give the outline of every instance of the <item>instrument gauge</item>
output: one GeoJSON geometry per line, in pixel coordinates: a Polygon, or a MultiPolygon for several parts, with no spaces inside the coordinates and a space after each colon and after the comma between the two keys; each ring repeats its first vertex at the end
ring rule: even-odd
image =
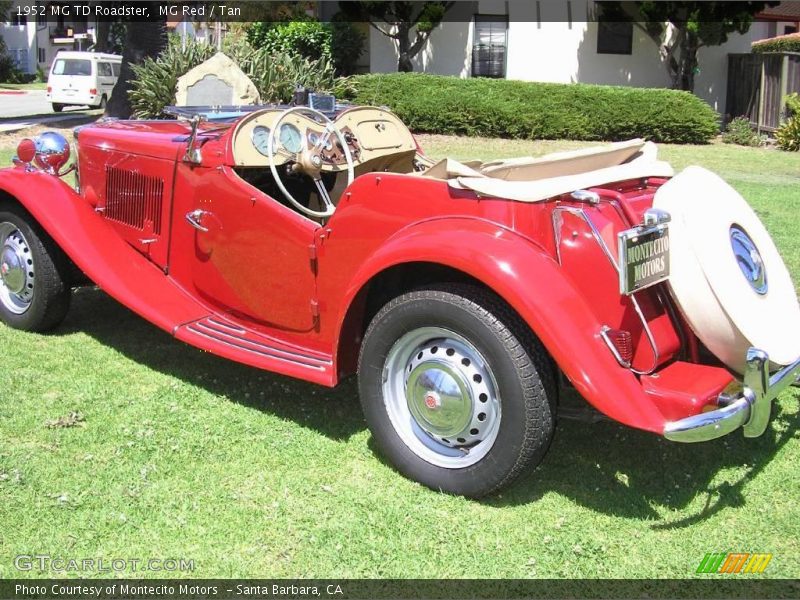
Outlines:
{"type": "Polygon", "coordinates": [[[279,133],[279,139],[282,146],[289,152],[293,154],[297,154],[301,152],[302,148],[303,136],[297,127],[291,124],[287,123],[281,126],[279,133]]]}
{"type": "MultiPolygon", "coordinates": [[[[264,156],[269,156],[268,145],[270,132],[269,128],[262,125],[258,125],[252,130],[251,139],[253,145],[258,152],[264,156]]],[[[273,145],[273,151],[274,149],[274,143],[273,145]]]]}

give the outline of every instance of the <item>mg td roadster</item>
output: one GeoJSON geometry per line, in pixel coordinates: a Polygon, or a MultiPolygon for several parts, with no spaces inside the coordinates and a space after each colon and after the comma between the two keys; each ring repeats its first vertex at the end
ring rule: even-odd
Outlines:
{"type": "Polygon", "coordinates": [[[747,438],[762,435],[767,428],[773,399],[800,376],[800,310],[791,278],[767,231],[741,196],[712,172],[693,166],[676,175],[650,142],[634,140],[565,153],[485,162],[428,159],[402,121],[387,109],[330,103],[324,107],[171,108],[169,121],[104,120],[76,130],[72,166],[69,143],[54,131],[20,141],[14,166],[0,170],[0,316],[7,326],[36,332],[55,328],[65,318],[74,286],[93,284],[179,340],[228,359],[330,387],[356,373],[363,412],[378,448],[401,473],[434,489],[476,498],[499,490],[542,459],[553,436],[561,389],[570,384],[589,404],[615,421],[683,443],[710,440],[740,429],[747,438]],[[62,177],[74,170],[75,186],[62,177]]]}

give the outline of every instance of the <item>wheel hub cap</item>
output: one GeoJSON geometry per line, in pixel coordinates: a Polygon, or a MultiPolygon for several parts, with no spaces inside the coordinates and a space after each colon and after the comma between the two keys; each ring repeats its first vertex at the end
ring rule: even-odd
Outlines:
{"type": "Polygon", "coordinates": [[[430,340],[417,348],[408,361],[405,371],[407,375],[404,384],[405,395],[409,412],[418,426],[438,443],[453,448],[469,449],[487,438],[489,433],[496,425],[499,418],[498,403],[494,401],[496,396],[489,372],[473,349],[456,340],[448,339],[430,340]]]}
{"type": "Polygon", "coordinates": [[[29,247],[26,240],[15,226],[9,223],[0,223],[0,302],[8,310],[15,314],[21,314],[27,310],[33,298],[34,286],[34,266],[29,247]]]}
{"type": "Polygon", "coordinates": [[[0,273],[3,283],[12,293],[19,294],[24,288],[26,278],[26,274],[22,262],[22,258],[15,253],[13,249],[9,247],[3,248],[2,258],[0,264],[0,273]]]}
{"type": "Polygon", "coordinates": [[[755,244],[748,234],[738,226],[733,225],[730,230],[730,239],[733,252],[742,273],[754,291],[760,295],[766,294],[768,290],[767,277],[766,272],[762,258],[755,244]]]}
{"type": "Polygon", "coordinates": [[[445,437],[460,434],[469,424],[472,411],[472,399],[467,385],[460,373],[453,372],[447,364],[433,361],[424,361],[413,368],[406,385],[406,395],[411,413],[422,427],[431,434],[445,437]]]}

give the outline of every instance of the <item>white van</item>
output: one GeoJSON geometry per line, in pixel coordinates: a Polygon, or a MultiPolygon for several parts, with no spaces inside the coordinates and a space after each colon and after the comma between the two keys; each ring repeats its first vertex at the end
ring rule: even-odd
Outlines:
{"type": "Polygon", "coordinates": [[[57,54],[52,64],[47,83],[47,99],[51,102],[54,112],[60,112],[66,105],[86,105],[96,108],[104,108],[118,79],[121,65],[121,56],[101,53],[62,51],[57,54]]]}

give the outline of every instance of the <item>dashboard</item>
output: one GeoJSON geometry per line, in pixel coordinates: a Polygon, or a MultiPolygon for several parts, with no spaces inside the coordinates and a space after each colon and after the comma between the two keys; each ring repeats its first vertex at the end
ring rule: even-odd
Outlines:
{"type": "MultiPolygon", "coordinates": [[[[354,107],[341,112],[334,120],[335,125],[343,135],[355,166],[363,165],[377,158],[416,151],[416,144],[411,133],[398,117],[387,110],[370,107],[354,107]]],[[[269,142],[271,131],[285,109],[268,108],[248,115],[237,124],[231,138],[232,152],[235,166],[242,167],[268,166],[269,142]]],[[[273,148],[276,166],[293,161],[304,148],[313,149],[324,137],[326,124],[312,113],[294,112],[283,120],[273,138],[273,148]]],[[[319,152],[322,163],[321,170],[327,172],[337,172],[347,168],[344,150],[337,135],[330,134],[319,152]]]]}

